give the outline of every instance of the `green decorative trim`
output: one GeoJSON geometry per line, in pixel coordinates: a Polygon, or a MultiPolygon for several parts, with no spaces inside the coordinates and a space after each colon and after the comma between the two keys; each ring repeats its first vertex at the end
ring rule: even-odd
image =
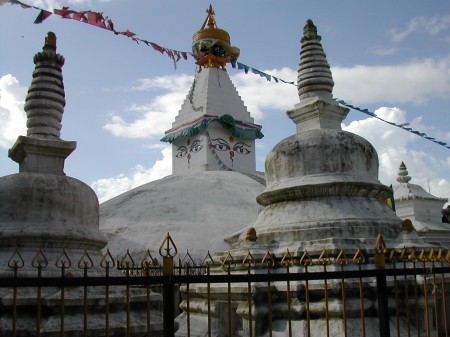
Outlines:
{"type": "Polygon", "coordinates": [[[251,139],[251,140],[264,138],[264,136],[260,128],[248,128],[237,126],[238,123],[236,121],[231,115],[225,114],[220,117],[206,118],[199,122],[189,127],[184,128],[172,134],[163,137],[160,141],[171,143],[182,137],[189,137],[193,136],[197,134],[202,130],[206,129],[210,123],[216,121],[220,123],[224,128],[232,131],[232,135],[238,138],[245,139],[251,139]]]}

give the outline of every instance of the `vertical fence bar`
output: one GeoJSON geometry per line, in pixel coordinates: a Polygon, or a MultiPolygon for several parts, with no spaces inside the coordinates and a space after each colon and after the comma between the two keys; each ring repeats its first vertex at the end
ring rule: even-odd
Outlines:
{"type": "Polygon", "coordinates": [[[174,284],[171,276],[173,275],[173,256],[163,256],[163,275],[168,276],[167,280],[163,286],[163,317],[164,337],[174,337],[174,284]]]}
{"type": "MultiPolygon", "coordinates": [[[[311,320],[310,313],[310,302],[309,283],[307,278],[305,281],[305,298],[306,306],[307,328],[307,337],[311,337],[311,325],[310,318],[311,320]]],[[[308,266],[312,265],[312,260],[310,256],[307,251],[306,249],[299,261],[300,265],[304,266],[305,270],[305,274],[309,273],[308,272],[308,266]]]]}
{"type": "MultiPolygon", "coordinates": [[[[447,315],[446,296],[445,277],[443,271],[441,274],[441,287],[442,297],[443,309],[444,315],[443,313],[444,318],[445,336],[448,337],[448,324],[447,315]]],[[[440,249],[438,259],[441,263],[441,266],[443,269],[444,265],[444,261],[449,261],[449,259],[445,259],[442,255],[444,251],[440,249]]],[[[449,253],[450,255],[450,250],[449,253]]]]}
{"type": "MultiPolygon", "coordinates": [[[[187,336],[190,337],[191,328],[190,313],[190,283],[189,279],[187,279],[186,288],[186,294],[187,312],[187,336]]],[[[190,275],[190,271],[189,264],[187,264],[187,268],[186,273],[188,277],[190,275]]]]}
{"type": "MultiPolygon", "coordinates": [[[[208,337],[210,337],[212,336],[211,325],[211,286],[209,281],[208,281],[207,286],[207,294],[208,320],[208,337]]],[[[207,268],[207,272],[208,280],[211,278],[209,278],[210,274],[210,266],[208,263],[207,268]]]]}
{"type": "MultiPolygon", "coordinates": [[[[267,292],[268,314],[268,327],[269,337],[272,337],[273,333],[272,320],[272,289],[270,279],[267,282],[267,292]]],[[[271,268],[275,266],[275,261],[272,255],[268,250],[262,260],[261,264],[267,268],[267,274],[269,277],[271,273],[270,270],[271,268]]]]}
{"type": "MultiPolygon", "coordinates": [[[[17,325],[17,288],[18,287],[14,286],[13,291],[13,303],[12,322],[12,336],[15,337],[16,337],[17,325]]],[[[17,266],[18,265],[14,266],[14,278],[16,279],[18,275],[17,274],[17,266]]]]}
{"type": "Polygon", "coordinates": [[[342,274],[341,281],[341,296],[343,309],[342,312],[342,317],[344,325],[344,337],[347,337],[347,314],[346,301],[345,280],[343,273],[344,271],[344,266],[348,264],[348,259],[344,253],[344,250],[343,252],[342,248],[340,252],[336,258],[336,262],[339,266],[340,264],[342,274]]]}
{"type": "MultiPolygon", "coordinates": [[[[407,327],[408,337],[411,337],[410,317],[409,304],[408,280],[406,274],[404,274],[404,278],[403,279],[404,283],[405,297],[405,307],[406,315],[407,327]]],[[[401,252],[400,259],[402,260],[403,264],[403,269],[405,270],[407,269],[406,265],[407,259],[408,261],[408,256],[406,248],[403,248],[401,252]]]]}
{"type": "MultiPolygon", "coordinates": [[[[42,278],[42,269],[45,269],[48,265],[48,261],[41,249],[39,249],[39,250],[34,257],[32,261],[32,266],[37,269],[37,272],[38,278],[42,278]]],[[[37,303],[36,332],[36,336],[39,337],[41,333],[41,325],[40,327],[42,311],[41,310],[41,296],[42,298],[41,292],[41,288],[42,287],[38,286],[37,291],[37,303]]]]}
{"type": "MultiPolygon", "coordinates": [[[[111,255],[109,249],[107,249],[106,253],[105,253],[100,262],[100,267],[104,269],[105,269],[105,276],[107,280],[109,278],[109,274],[110,268],[114,268],[116,264],[115,264],[114,260],[111,255]]],[[[105,289],[105,337],[109,337],[109,313],[110,309],[109,296],[109,280],[106,284],[105,289]]]]}
{"type": "Polygon", "coordinates": [[[430,329],[428,299],[428,293],[427,276],[426,263],[427,259],[424,248],[423,250],[422,248],[420,255],[419,256],[419,261],[421,261],[423,265],[424,272],[423,279],[424,302],[425,310],[425,320],[427,337],[431,337],[430,334],[430,329]]]}
{"type": "MultiPolygon", "coordinates": [[[[329,312],[328,293],[328,289],[327,278],[324,278],[324,289],[325,305],[325,309],[326,329],[327,337],[331,336],[330,335],[329,320],[329,312]]],[[[318,258],[319,264],[322,264],[324,269],[324,273],[328,272],[327,271],[326,266],[330,263],[330,259],[326,251],[326,249],[323,249],[323,250],[318,258]]]]}
{"type": "MultiPolygon", "coordinates": [[[[93,266],[93,262],[88,253],[86,249],[85,249],[83,254],[78,262],[78,268],[83,270],[83,278],[86,279],[88,278],[88,270],[92,268],[93,266]]],[[[84,336],[87,337],[88,335],[88,300],[87,293],[88,295],[87,286],[86,284],[83,289],[83,308],[84,306],[83,315],[83,328],[84,336]]]]}
{"type": "MultiPolygon", "coordinates": [[[[289,337],[292,337],[292,331],[291,310],[291,305],[292,303],[291,298],[290,283],[289,278],[286,282],[287,287],[286,291],[287,293],[287,307],[288,321],[289,337]]],[[[294,266],[296,261],[295,260],[292,256],[288,248],[281,261],[282,266],[286,267],[286,272],[288,275],[290,271],[290,267],[294,266]]]]}
{"type": "Polygon", "coordinates": [[[438,290],[436,277],[436,273],[434,272],[435,262],[437,259],[435,255],[435,252],[433,247],[430,252],[429,259],[431,261],[433,270],[433,277],[432,275],[433,283],[433,293],[432,291],[434,301],[435,321],[435,327],[436,337],[439,337],[439,332],[440,328],[439,323],[439,311],[438,290]]]}
{"type": "MultiPolygon", "coordinates": [[[[253,302],[252,299],[252,295],[251,282],[249,281],[247,285],[247,296],[248,304],[249,312],[248,310],[249,331],[249,337],[253,337],[253,327],[252,320],[253,322],[252,311],[252,306],[253,302]]],[[[249,250],[248,252],[244,259],[242,263],[245,266],[247,266],[247,273],[250,277],[251,273],[251,268],[255,267],[256,263],[256,262],[249,250]]]]}
{"type": "MultiPolygon", "coordinates": [[[[13,269],[13,277],[15,281],[18,277],[18,270],[24,267],[24,261],[17,248],[11,257],[8,262],[8,267],[12,269],[13,269]]],[[[13,290],[12,313],[12,336],[15,337],[17,334],[17,291],[18,293],[17,286],[13,286],[13,290]]],[[[14,282],[15,285],[18,283],[14,282]]]]}
{"type": "Polygon", "coordinates": [[[365,321],[365,317],[364,298],[364,294],[362,276],[362,270],[361,266],[365,263],[366,259],[362,253],[361,249],[358,249],[353,258],[353,262],[357,264],[360,276],[359,275],[359,280],[360,302],[360,310],[361,318],[362,332],[362,337],[366,337],[365,321]]]}
{"type": "Polygon", "coordinates": [[[232,326],[231,322],[232,318],[231,295],[231,280],[230,282],[231,269],[235,269],[236,267],[236,262],[230,252],[229,252],[225,259],[223,260],[222,265],[222,269],[227,271],[228,278],[227,287],[227,302],[228,324],[228,336],[232,336],[232,326]]]}
{"type": "MultiPolygon", "coordinates": [[[[399,301],[398,282],[396,273],[394,273],[394,284],[395,300],[396,312],[395,310],[396,316],[396,321],[397,337],[400,337],[400,322],[399,301]]],[[[389,259],[392,264],[394,271],[396,271],[396,265],[397,257],[395,249],[392,249],[390,254],[389,259]]]]}
{"type": "MultiPolygon", "coordinates": [[[[421,333],[421,321],[419,303],[419,295],[417,281],[417,275],[418,274],[414,273],[414,290],[415,304],[416,312],[417,332],[417,337],[420,337],[421,333]]],[[[412,262],[414,270],[416,267],[416,263],[417,259],[415,247],[411,249],[410,259],[412,262]]]]}
{"type": "Polygon", "coordinates": [[[175,332],[174,329],[174,320],[175,316],[174,309],[174,283],[172,278],[174,270],[174,256],[177,255],[177,249],[169,233],[168,233],[165,239],[161,245],[159,250],[159,254],[163,257],[163,275],[167,277],[167,281],[163,284],[163,319],[164,337],[173,337],[175,332]]]}
{"type": "Polygon", "coordinates": [[[380,333],[380,337],[390,337],[389,315],[389,311],[387,293],[386,269],[385,268],[385,257],[386,247],[381,235],[380,233],[376,242],[375,253],[375,266],[377,270],[377,274],[376,278],[377,286],[378,311],[379,319],[380,333]]]}

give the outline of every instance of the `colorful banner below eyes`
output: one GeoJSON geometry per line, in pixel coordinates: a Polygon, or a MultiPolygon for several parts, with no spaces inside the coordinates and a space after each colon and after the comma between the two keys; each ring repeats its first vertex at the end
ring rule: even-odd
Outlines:
{"type": "MultiPolygon", "coordinates": [[[[114,29],[114,25],[111,19],[101,13],[90,11],[82,11],[78,12],[65,7],[61,9],[54,9],[53,12],[47,11],[37,7],[28,5],[17,0],[0,0],[0,5],[7,3],[19,5],[23,8],[33,8],[40,11],[34,22],[36,24],[41,23],[53,14],[60,16],[65,19],[71,19],[111,31],[117,35],[122,35],[130,38],[138,44],[141,42],[162,54],[166,53],[169,58],[173,60],[175,68],[177,62],[181,59],[187,60],[188,56],[195,57],[191,52],[179,51],[159,46],[158,44],[137,37],[136,34],[128,30],[124,31],[118,31],[114,29]]],[[[351,109],[359,111],[372,117],[391,125],[419,136],[427,140],[435,143],[449,149],[450,147],[447,143],[440,141],[422,132],[405,127],[408,123],[399,125],[380,118],[375,113],[371,112],[367,109],[363,109],[349,104],[342,100],[336,99],[338,103],[351,109]]],[[[286,81],[239,62],[231,62],[232,67],[243,71],[247,74],[251,71],[252,73],[264,78],[268,81],[274,80],[277,84],[280,82],[297,86],[294,81],[286,81]]]]}

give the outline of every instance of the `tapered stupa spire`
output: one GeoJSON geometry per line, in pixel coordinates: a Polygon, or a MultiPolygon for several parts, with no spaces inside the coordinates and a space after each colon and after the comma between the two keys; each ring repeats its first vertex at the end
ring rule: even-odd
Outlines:
{"type": "Polygon", "coordinates": [[[24,109],[27,115],[27,136],[36,138],[47,139],[60,139],[61,122],[65,104],[65,95],[63,82],[62,69],[65,60],[63,56],[56,53],[56,35],[50,31],[45,39],[45,44],[42,52],[38,52],[34,57],[35,71],[34,69],[32,82],[29,88],[24,109]]]}
{"type": "Polygon", "coordinates": [[[24,108],[27,115],[27,137],[20,136],[8,154],[11,159],[18,163],[20,172],[27,172],[64,175],[64,161],[76,147],[76,141],[65,141],[60,138],[62,116],[65,105],[65,96],[62,72],[62,67],[64,63],[64,57],[56,52],[56,36],[52,31],[46,35],[43,51],[35,54],[34,59],[35,68],[32,81],[28,91],[24,108]]]}
{"type": "Polygon", "coordinates": [[[296,104],[293,110],[288,111],[288,115],[297,126],[298,132],[314,129],[330,129],[341,130],[341,123],[346,116],[349,110],[340,106],[333,98],[332,92],[334,84],[330,68],[320,41],[321,37],[317,33],[317,29],[311,20],[307,20],[301,40],[300,62],[299,64],[297,84],[300,102],[296,104]]]}
{"type": "Polygon", "coordinates": [[[302,45],[300,53],[300,66],[298,72],[298,79],[297,84],[298,88],[298,92],[300,99],[313,95],[318,95],[331,98],[334,84],[329,65],[321,44],[321,36],[317,34],[317,29],[311,20],[308,19],[304,27],[304,33],[301,41],[302,45]]]}
{"type": "Polygon", "coordinates": [[[408,175],[408,171],[406,167],[406,166],[402,160],[398,173],[397,182],[402,183],[408,183],[411,179],[412,178],[408,175]]]}

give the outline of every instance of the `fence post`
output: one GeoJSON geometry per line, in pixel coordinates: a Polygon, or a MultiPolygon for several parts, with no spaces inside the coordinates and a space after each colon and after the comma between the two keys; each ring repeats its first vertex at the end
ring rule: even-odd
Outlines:
{"type": "Polygon", "coordinates": [[[163,317],[164,337],[174,337],[174,285],[172,280],[173,270],[173,256],[163,256],[163,274],[169,277],[167,281],[163,286],[163,317]]]}
{"type": "Polygon", "coordinates": [[[379,233],[376,243],[375,252],[375,266],[377,270],[377,274],[376,278],[377,284],[378,311],[379,317],[380,337],[390,337],[389,314],[388,300],[387,287],[386,275],[385,262],[385,258],[386,246],[382,237],[379,233]]]}
{"type": "Polygon", "coordinates": [[[163,275],[167,277],[167,282],[163,286],[163,321],[164,337],[174,337],[175,332],[174,329],[174,321],[175,317],[174,304],[174,285],[172,275],[173,277],[174,265],[174,257],[177,253],[177,249],[172,239],[168,233],[165,240],[163,242],[160,247],[159,252],[163,259],[163,275]]]}

